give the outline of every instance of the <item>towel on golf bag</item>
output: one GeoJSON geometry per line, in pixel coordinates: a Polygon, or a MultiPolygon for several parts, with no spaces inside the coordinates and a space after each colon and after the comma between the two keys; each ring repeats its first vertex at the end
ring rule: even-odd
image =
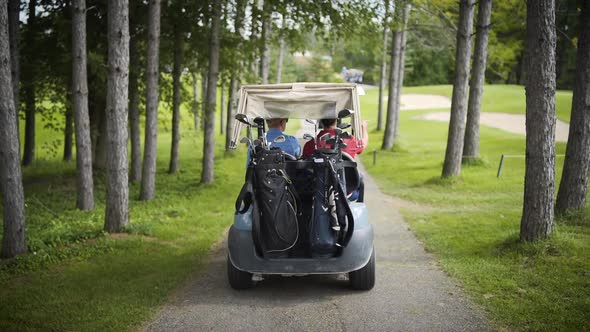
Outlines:
{"type": "Polygon", "coordinates": [[[315,190],[313,197],[313,211],[310,223],[310,243],[312,256],[317,257],[328,257],[336,255],[339,250],[347,245],[351,238],[354,230],[354,218],[347,199],[343,184],[344,178],[342,160],[335,155],[325,155],[317,152],[314,156],[315,190]]]}
{"type": "Polygon", "coordinates": [[[297,241],[299,235],[298,218],[300,202],[294,187],[285,170],[285,160],[284,155],[279,148],[273,148],[269,150],[261,149],[255,153],[248,168],[245,183],[236,202],[236,212],[245,213],[252,204],[252,225],[253,241],[258,252],[266,257],[275,257],[286,256],[297,241]]]}

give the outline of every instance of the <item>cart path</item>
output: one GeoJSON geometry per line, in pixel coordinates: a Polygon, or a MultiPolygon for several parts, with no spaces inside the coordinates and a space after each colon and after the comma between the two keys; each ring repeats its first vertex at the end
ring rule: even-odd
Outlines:
{"type": "MultiPolygon", "coordinates": [[[[431,255],[427,254],[394,207],[392,198],[381,193],[374,181],[365,173],[366,199],[372,223],[375,231],[376,267],[377,276],[375,288],[367,292],[349,290],[345,276],[272,277],[259,282],[254,289],[239,291],[231,289],[226,278],[226,241],[222,241],[211,251],[209,263],[204,272],[197,275],[162,308],[153,322],[145,327],[150,331],[486,331],[492,329],[482,313],[463,294],[462,290],[439,267],[431,255]]],[[[227,201],[228,208],[234,202],[227,201]]]]}

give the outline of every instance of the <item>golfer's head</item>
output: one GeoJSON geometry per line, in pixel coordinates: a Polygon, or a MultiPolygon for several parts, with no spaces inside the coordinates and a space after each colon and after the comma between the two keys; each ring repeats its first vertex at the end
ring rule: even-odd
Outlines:
{"type": "Polygon", "coordinates": [[[274,118],[272,119],[268,119],[266,120],[268,128],[270,129],[274,128],[275,129],[279,129],[282,131],[284,131],[286,129],[286,125],[288,121],[288,119],[286,118],[274,118]]]}

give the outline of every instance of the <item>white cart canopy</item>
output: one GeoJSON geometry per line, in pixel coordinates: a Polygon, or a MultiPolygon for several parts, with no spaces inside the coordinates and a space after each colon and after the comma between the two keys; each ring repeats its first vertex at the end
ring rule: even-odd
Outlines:
{"type": "MultiPolygon", "coordinates": [[[[254,85],[243,85],[239,92],[239,100],[237,112],[245,114],[250,118],[261,117],[265,119],[278,118],[284,118],[311,119],[316,120],[330,118],[336,118],[339,111],[343,109],[349,109],[354,111],[352,121],[353,134],[360,143],[361,133],[360,129],[361,121],[360,112],[359,95],[365,95],[362,87],[355,84],[345,83],[290,83],[286,84],[254,85]]],[[[236,143],[239,139],[240,133],[244,124],[232,118],[234,127],[229,148],[236,149],[236,143]]]]}

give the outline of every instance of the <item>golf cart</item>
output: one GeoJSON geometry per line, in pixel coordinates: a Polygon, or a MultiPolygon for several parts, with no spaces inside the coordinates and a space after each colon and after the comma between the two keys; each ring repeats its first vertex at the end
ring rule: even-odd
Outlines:
{"type": "Polygon", "coordinates": [[[304,83],[265,85],[244,85],[239,92],[240,97],[229,149],[236,149],[239,143],[247,144],[248,156],[245,183],[238,196],[234,221],[228,236],[227,272],[230,285],[235,289],[251,288],[266,275],[299,276],[313,274],[347,274],[353,289],[368,290],[373,288],[375,280],[375,254],[373,246],[373,233],[364,199],[364,187],[355,161],[343,151],[354,136],[357,144],[362,144],[359,96],[363,89],[355,84],[304,83]],[[302,135],[304,140],[314,139],[314,155],[301,158],[289,155],[276,146],[286,138],[281,135],[270,142],[266,139],[265,120],[275,118],[301,119],[314,124],[315,132],[302,135]],[[328,133],[317,139],[319,119],[337,119],[338,124],[332,135],[328,133]],[[240,137],[244,126],[247,131],[246,137],[240,137]]]}

